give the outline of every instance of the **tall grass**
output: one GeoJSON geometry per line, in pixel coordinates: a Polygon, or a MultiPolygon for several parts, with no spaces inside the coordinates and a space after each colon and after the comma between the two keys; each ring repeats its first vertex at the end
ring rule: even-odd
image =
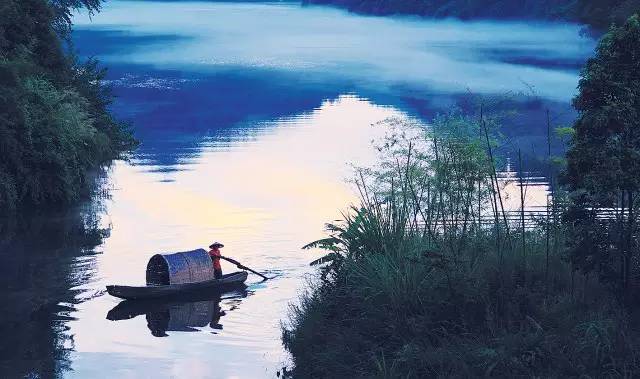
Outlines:
{"type": "Polygon", "coordinates": [[[313,283],[298,305],[292,306],[290,323],[283,326],[283,342],[294,358],[294,377],[589,377],[632,377],[640,375],[638,332],[630,322],[630,311],[621,309],[595,279],[574,272],[562,255],[563,231],[554,221],[563,206],[558,195],[546,215],[542,215],[534,226],[508,218],[492,152],[494,145],[485,119],[473,120],[455,114],[437,118],[427,134],[409,138],[406,133],[395,134],[382,144],[383,159],[377,168],[358,171],[355,182],[360,192],[360,204],[344,215],[343,223],[327,225],[329,236],[306,246],[328,249],[330,254],[313,263],[321,264],[321,279],[313,283]]]}

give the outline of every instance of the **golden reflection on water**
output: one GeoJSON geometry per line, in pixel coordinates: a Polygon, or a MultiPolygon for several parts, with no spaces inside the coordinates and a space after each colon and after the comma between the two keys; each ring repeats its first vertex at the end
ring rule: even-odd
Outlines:
{"type": "MultiPolygon", "coordinates": [[[[314,254],[300,251],[302,245],[323,235],[323,224],[340,217],[340,212],[355,200],[354,190],[345,181],[352,173],[349,163],[368,164],[376,157],[370,141],[384,135],[384,127],[371,125],[389,117],[405,117],[393,109],[375,106],[365,100],[343,95],[338,100],[325,102],[317,109],[301,116],[256,125],[256,135],[230,143],[204,142],[201,154],[180,170],[165,172],[123,162],[115,164],[111,177],[114,188],[105,219],[112,227],[110,236],[99,249],[103,252],[97,259],[98,281],[89,285],[94,288],[111,283],[130,284],[143,283],[147,259],[154,253],[185,250],[205,246],[213,240],[225,242],[224,252],[251,267],[281,275],[277,279],[257,285],[257,278],[250,278],[250,296],[240,301],[232,299],[221,301],[221,307],[227,313],[220,321],[224,330],[218,331],[205,327],[198,333],[168,332],[169,337],[159,339],[149,334],[144,317],[114,322],[105,319],[106,313],[119,302],[107,295],[80,304],[77,319],[69,324],[74,338],[75,350],[72,376],[87,377],[100,374],[106,364],[115,369],[118,377],[136,377],[136,371],[143,368],[146,375],[161,377],[210,377],[215,366],[215,377],[242,378],[271,377],[287,357],[280,344],[279,322],[286,316],[287,304],[295,299],[314,254]],[[253,362],[245,367],[241,362],[253,362]]],[[[223,270],[233,271],[234,267],[226,265],[223,270]]]]}
{"type": "MultiPolygon", "coordinates": [[[[365,100],[350,96],[343,96],[334,101],[326,101],[316,110],[296,117],[254,124],[251,135],[223,141],[209,138],[202,141],[200,153],[175,170],[165,170],[118,161],[109,177],[114,187],[104,220],[111,225],[111,234],[99,249],[103,253],[97,257],[97,281],[87,284],[89,289],[101,289],[107,284],[143,284],[147,260],[153,253],[180,251],[206,246],[213,240],[224,241],[223,252],[254,268],[278,275],[277,279],[258,284],[258,278],[250,277],[248,297],[223,299],[219,307],[226,313],[219,321],[223,330],[196,326],[196,332],[167,331],[168,337],[158,338],[150,333],[144,316],[122,321],[108,321],[104,316],[120,301],[107,295],[79,304],[75,321],[69,322],[69,334],[74,336],[73,371],[68,375],[80,377],[102,377],[107,368],[113,377],[136,378],[142,371],[147,377],[234,378],[274,377],[275,373],[288,359],[280,343],[280,321],[286,319],[287,305],[296,299],[310,270],[308,264],[318,253],[300,251],[302,245],[323,235],[323,224],[340,217],[340,211],[356,200],[355,191],[346,181],[352,174],[350,163],[365,165],[373,163],[377,156],[371,140],[380,140],[387,130],[380,121],[391,117],[402,118],[408,117],[394,109],[376,106],[365,100]]],[[[512,177],[504,186],[505,206],[516,208],[520,190],[512,177]]],[[[547,187],[534,184],[527,187],[527,202],[544,200],[547,187]]],[[[234,267],[222,264],[225,271],[234,271],[234,267]]]]}

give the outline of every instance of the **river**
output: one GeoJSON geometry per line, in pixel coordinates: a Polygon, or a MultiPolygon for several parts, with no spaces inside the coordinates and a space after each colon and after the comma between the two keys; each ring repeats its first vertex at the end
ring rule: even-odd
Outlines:
{"type": "Polygon", "coordinates": [[[142,145],[126,159],[117,161],[98,176],[98,191],[89,202],[63,214],[31,217],[3,228],[0,249],[0,297],[6,310],[3,315],[0,377],[135,377],[246,378],[275,377],[289,359],[280,342],[280,323],[286,320],[288,304],[296,299],[312,270],[307,264],[319,254],[299,249],[306,243],[323,236],[323,224],[337,218],[356,197],[350,184],[351,164],[365,165],[376,159],[370,142],[386,133],[379,122],[391,117],[425,122],[438,112],[463,103],[469,93],[486,96],[522,92],[527,96],[514,101],[521,115],[506,134],[509,145],[539,146],[546,137],[545,108],[552,109],[555,124],[568,123],[573,117],[569,104],[578,82],[578,70],[593,50],[595,40],[582,36],[580,25],[555,23],[430,20],[368,17],[326,7],[284,3],[247,2],[109,1],[100,14],[75,16],[74,47],[82,57],[95,56],[110,69],[106,79],[118,97],[112,108],[118,117],[131,122],[142,145]],[[277,278],[266,282],[250,276],[246,291],[160,309],[124,321],[106,318],[120,301],[103,292],[106,284],[142,284],[147,260],[153,253],[182,251],[207,246],[215,240],[226,244],[223,253],[277,278]],[[160,317],[166,322],[160,327],[153,323],[160,317]]]}

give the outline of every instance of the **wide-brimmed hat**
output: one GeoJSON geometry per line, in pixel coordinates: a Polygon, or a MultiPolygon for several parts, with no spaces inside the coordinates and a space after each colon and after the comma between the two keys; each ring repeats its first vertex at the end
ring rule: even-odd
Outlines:
{"type": "Polygon", "coordinates": [[[220,248],[224,247],[223,243],[215,242],[208,247],[210,248],[220,248]]]}

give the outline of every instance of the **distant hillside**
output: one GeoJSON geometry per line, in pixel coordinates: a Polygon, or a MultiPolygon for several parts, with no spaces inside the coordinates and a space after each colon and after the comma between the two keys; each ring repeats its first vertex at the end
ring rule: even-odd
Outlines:
{"type": "Polygon", "coordinates": [[[640,11],[640,0],[304,0],[305,3],[328,4],[346,8],[355,12],[378,15],[407,14],[441,18],[450,17],[465,19],[483,18],[488,19],[511,19],[515,18],[526,19],[562,19],[582,22],[598,29],[606,28],[613,22],[621,24],[632,14],[640,11]]]}

